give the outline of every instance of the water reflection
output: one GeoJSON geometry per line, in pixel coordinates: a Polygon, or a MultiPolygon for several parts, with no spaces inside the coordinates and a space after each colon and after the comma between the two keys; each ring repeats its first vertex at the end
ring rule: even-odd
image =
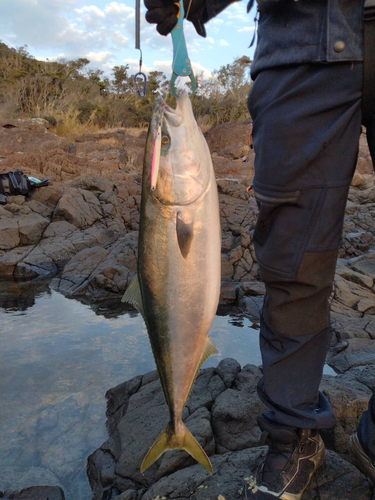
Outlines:
{"type": "Polygon", "coordinates": [[[21,312],[25,311],[34,305],[37,298],[45,294],[50,294],[49,282],[42,281],[33,282],[32,286],[27,282],[19,282],[12,280],[0,281],[0,308],[8,313],[21,312]]]}
{"type": "MultiPolygon", "coordinates": [[[[29,283],[0,282],[0,343],[0,420],[1,424],[0,459],[0,490],[17,489],[32,485],[62,485],[68,500],[89,500],[91,496],[85,470],[87,456],[107,439],[105,424],[105,394],[108,389],[136,375],[146,373],[155,367],[144,322],[138,313],[122,302],[91,305],[69,299],[49,289],[48,283],[37,282],[29,283]]],[[[217,316],[210,334],[221,354],[211,358],[204,366],[217,366],[218,358],[235,357],[242,364],[261,364],[257,334],[248,318],[217,316]]]]}

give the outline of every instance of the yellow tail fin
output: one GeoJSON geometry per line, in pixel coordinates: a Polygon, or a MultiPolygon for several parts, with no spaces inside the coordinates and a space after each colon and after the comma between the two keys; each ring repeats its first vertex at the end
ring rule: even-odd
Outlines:
{"type": "Polygon", "coordinates": [[[150,467],[165,451],[173,449],[182,449],[186,451],[198,462],[212,474],[213,472],[212,466],[210,461],[204,450],[182,422],[182,428],[178,436],[172,431],[170,424],[168,425],[155,442],[147,454],[142,463],[141,468],[142,473],[150,467]]]}

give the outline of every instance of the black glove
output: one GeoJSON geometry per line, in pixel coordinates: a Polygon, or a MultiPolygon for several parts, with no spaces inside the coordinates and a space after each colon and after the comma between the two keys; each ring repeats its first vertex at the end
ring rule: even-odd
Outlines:
{"type": "MultiPolygon", "coordinates": [[[[160,34],[165,36],[169,34],[176,25],[178,20],[177,16],[179,12],[179,6],[174,2],[177,0],[143,0],[147,9],[146,16],[146,20],[150,23],[158,24],[156,28],[160,34]]],[[[206,7],[206,3],[205,0],[191,0],[190,10],[187,12],[189,8],[190,0],[184,0],[185,17],[192,22],[198,34],[203,37],[206,37],[206,31],[203,23],[204,11],[206,7]]]]}

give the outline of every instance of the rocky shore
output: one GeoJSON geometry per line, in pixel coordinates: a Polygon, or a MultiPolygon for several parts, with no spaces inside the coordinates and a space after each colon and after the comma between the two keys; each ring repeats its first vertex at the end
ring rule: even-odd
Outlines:
{"type": "MultiPolygon", "coordinates": [[[[9,197],[6,205],[0,206],[0,275],[2,279],[38,280],[52,277],[51,287],[67,296],[90,302],[120,298],[136,271],[138,228],[141,187],[140,183],[145,132],[135,137],[122,130],[78,137],[71,141],[59,138],[48,130],[48,121],[38,119],[27,121],[14,120],[0,123],[0,170],[4,172],[20,168],[27,174],[39,178],[50,177],[50,185],[36,190],[29,199],[19,196],[9,197]]],[[[143,475],[138,471],[142,458],[165,424],[167,411],[155,371],[136,378],[108,391],[108,439],[88,460],[88,474],[95,499],[148,500],[154,499],[235,500],[243,484],[243,478],[252,476],[264,451],[258,444],[260,434],[255,416],[263,410],[255,389],[262,369],[249,365],[241,368],[236,361],[226,359],[215,368],[201,370],[184,415],[188,426],[211,457],[215,473],[211,476],[184,453],[168,453],[143,475]]],[[[348,441],[375,387],[375,242],[375,183],[368,149],[362,136],[357,168],[350,191],[344,226],[344,236],[331,299],[332,337],[328,363],[339,375],[324,377],[322,388],[334,407],[337,418],[337,428],[324,436],[329,451],[326,464],[319,472],[303,500],[373,500],[372,486],[350,463],[348,441]]],[[[247,146],[250,124],[223,124],[207,133],[218,183],[222,226],[222,287],[220,304],[223,309],[240,311],[254,318],[258,318],[265,287],[258,281],[258,268],[252,244],[257,208],[254,198],[245,191],[253,175],[254,152],[247,146]]],[[[0,498],[43,499],[41,489],[33,497],[29,491],[0,493],[0,498]]],[[[44,497],[62,499],[63,493],[56,490],[44,497]]]]}
{"type": "MultiPolygon", "coordinates": [[[[143,474],[140,473],[140,465],[151,444],[158,436],[168,420],[168,411],[156,372],[137,377],[108,391],[107,424],[109,439],[89,457],[87,471],[95,500],[111,498],[117,500],[159,500],[163,499],[196,500],[237,500],[244,485],[244,477],[250,482],[267,448],[259,446],[260,432],[255,417],[266,408],[257,397],[256,386],[262,374],[261,368],[252,365],[240,366],[234,359],[223,359],[216,368],[203,369],[198,376],[184,413],[184,421],[210,457],[215,472],[212,476],[184,452],[178,451],[168,452],[143,474]]],[[[324,439],[328,449],[326,463],[318,472],[309,489],[305,494],[304,500],[373,500],[373,487],[360,472],[350,463],[349,437],[357,425],[375,386],[375,374],[374,365],[364,363],[360,366],[354,367],[337,376],[324,376],[321,389],[330,401],[335,411],[337,422],[335,429],[324,434],[324,439]]]]}

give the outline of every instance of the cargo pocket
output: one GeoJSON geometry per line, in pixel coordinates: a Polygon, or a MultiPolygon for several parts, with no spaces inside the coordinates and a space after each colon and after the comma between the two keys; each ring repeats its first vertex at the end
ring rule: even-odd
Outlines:
{"type": "Polygon", "coordinates": [[[294,278],[297,274],[302,257],[314,228],[325,197],[325,189],[321,188],[293,191],[286,192],[256,189],[255,194],[259,209],[259,214],[254,234],[254,242],[257,259],[260,265],[272,272],[288,278],[294,278]]]}

